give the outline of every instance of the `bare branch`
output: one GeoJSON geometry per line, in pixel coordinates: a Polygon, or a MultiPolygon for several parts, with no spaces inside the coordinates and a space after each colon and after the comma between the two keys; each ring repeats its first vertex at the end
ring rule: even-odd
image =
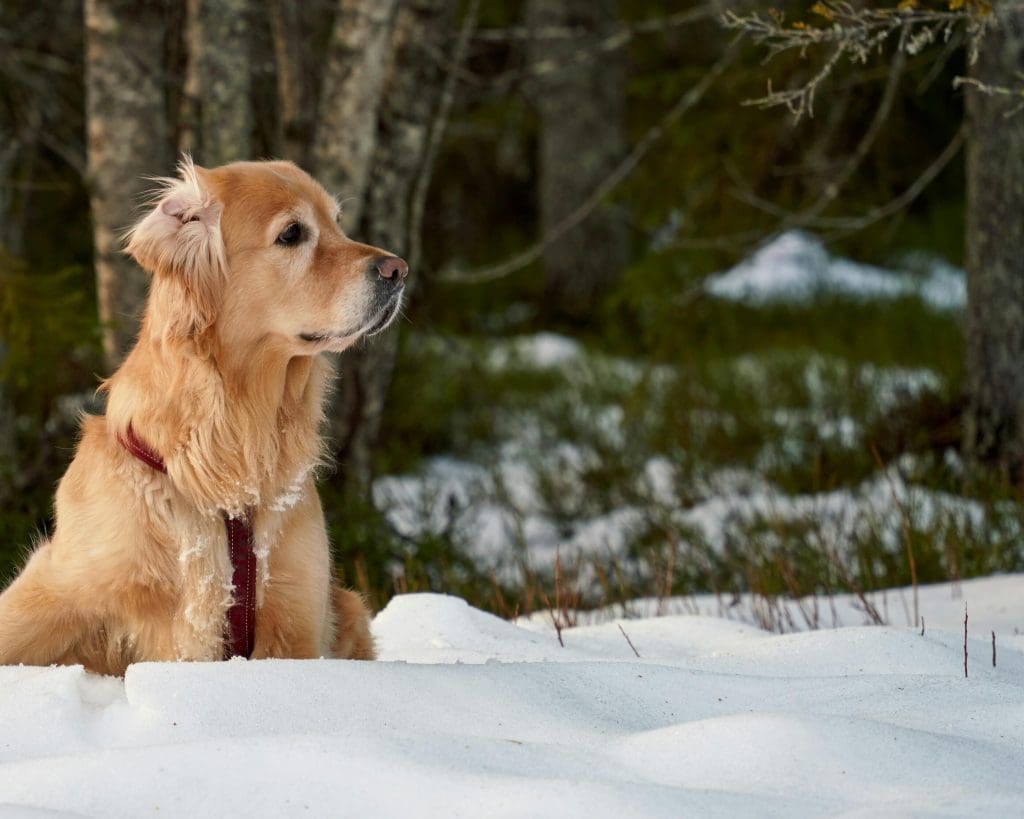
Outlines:
{"type": "Polygon", "coordinates": [[[652,126],[636,144],[633,149],[576,209],[555,225],[534,244],[504,261],[472,271],[447,270],[441,273],[438,278],[443,282],[478,283],[496,280],[519,270],[539,258],[547,247],[588,217],[608,195],[630,175],[664,133],[685,113],[697,105],[711,86],[733,61],[739,52],[739,41],[734,41],[726,50],[721,57],[703,76],[700,81],[683,94],[656,125],[652,126]]]}
{"type": "Polygon", "coordinates": [[[855,63],[865,63],[888,43],[895,40],[897,52],[912,56],[934,42],[951,42],[961,30],[965,33],[971,61],[975,58],[979,42],[989,26],[994,24],[996,15],[985,11],[979,4],[966,4],[955,10],[933,10],[897,7],[876,9],[860,8],[842,0],[823,0],[811,8],[823,20],[821,25],[799,21],[787,25],[782,13],[741,15],[731,11],[724,15],[722,22],[725,27],[740,32],[767,49],[766,62],[783,53],[794,52],[803,58],[813,46],[830,46],[830,55],[810,80],[795,88],[775,92],[769,81],[768,92],[762,97],[744,102],[762,108],[785,106],[798,121],[804,114],[812,116],[815,93],[844,57],[855,63]]]}
{"type": "Polygon", "coordinates": [[[831,229],[835,231],[824,238],[831,239],[861,230],[900,211],[910,205],[946,167],[962,148],[966,137],[966,130],[961,128],[938,156],[903,193],[881,206],[872,209],[862,216],[831,219],[819,219],[815,224],[823,228],[831,229]]]}
{"type": "Polygon", "coordinates": [[[789,212],[756,196],[752,191],[744,190],[739,197],[748,204],[784,220],[776,230],[782,232],[789,229],[811,225],[839,195],[870,152],[891,112],[906,63],[906,55],[902,52],[897,52],[893,59],[882,98],[869,125],[851,155],[836,176],[825,186],[816,200],[802,211],[789,212]]]}
{"type": "MultiPolygon", "coordinates": [[[[665,16],[634,22],[627,22],[615,27],[609,35],[608,40],[625,42],[640,34],[656,33],[683,26],[715,16],[718,12],[715,3],[705,3],[697,7],[665,16]]],[[[522,40],[548,40],[571,39],[593,35],[592,31],[583,27],[551,26],[538,28],[526,26],[503,28],[481,28],[472,36],[476,41],[504,42],[522,40]]]]}
{"type": "MultiPolygon", "coordinates": [[[[600,58],[601,55],[624,48],[637,36],[665,31],[716,17],[718,13],[717,3],[709,2],[695,8],[663,17],[631,23],[624,23],[612,28],[606,36],[587,46],[576,48],[571,58],[566,60],[545,60],[535,61],[525,68],[516,69],[492,76],[475,73],[462,65],[453,65],[441,50],[432,50],[431,56],[448,71],[454,71],[462,81],[495,94],[505,93],[509,87],[530,78],[567,71],[600,58]]],[[[594,32],[583,27],[568,27],[556,26],[537,28],[520,26],[510,28],[477,30],[472,39],[482,42],[494,42],[536,40],[552,40],[591,37],[594,32]]]]}
{"type": "MultiPolygon", "coordinates": [[[[453,104],[458,76],[455,70],[448,70],[434,118],[431,124],[420,172],[415,182],[410,203],[409,228],[409,263],[414,269],[422,263],[422,227],[426,200],[433,169],[442,138],[453,104]]],[[[470,38],[477,22],[480,0],[470,0],[453,52],[451,63],[452,68],[462,66],[466,58],[470,38]]]]}
{"type": "MultiPolygon", "coordinates": [[[[1003,115],[1008,118],[1024,110],[1024,84],[1013,88],[1005,86],[994,86],[986,84],[974,78],[958,76],[954,78],[953,85],[955,89],[964,86],[970,86],[982,93],[992,96],[1005,96],[1017,99],[1016,104],[1007,110],[1003,115]]],[[[1018,79],[1023,79],[1019,74],[1018,79]]]]}

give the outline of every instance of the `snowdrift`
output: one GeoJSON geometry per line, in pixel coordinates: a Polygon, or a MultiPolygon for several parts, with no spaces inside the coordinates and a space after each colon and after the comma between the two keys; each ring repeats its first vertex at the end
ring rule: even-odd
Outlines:
{"type": "MultiPolygon", "coordinates": [[[[1024,575],[973,582],[963,594],[979,603],[971,617],[970,676],[964,679],[962,630],[850,627],[774,636],[746,623],[693,614],[622,620],[564,630],[562,648],[551,627],[537,618],[518,626],[470,608],[459,599],[435,595],[399,596],[374,621],[382,662],[282,661],[134,665],[122,680],[91,676],[78,667],[0,667],[0,817],[448,816],[657,817],[702,816],[1015,815],[1024,803],[1024,605],[1024,575]],[[998,665],[991,667],[990,630],[997,632],[998,665]]],[[[921,595],[926,620],[956,627],[964,604],[947,585],[921,595]]]]}

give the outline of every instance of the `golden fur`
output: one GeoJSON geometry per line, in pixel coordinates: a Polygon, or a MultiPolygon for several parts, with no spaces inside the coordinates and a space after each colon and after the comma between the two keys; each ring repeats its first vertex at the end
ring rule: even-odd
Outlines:
{"type": "Polygon", "coordinates": [[[37,547],[20,574],[0,596],[0,664],[81,663],[95,672],[122,675],[129,663],[148,660],[216,660],[222,657],[232,586],[223,515],[252,514],[259,570],[254,658],[374,657],[368,613],[359,596],[335,586],[323,517],[312,474],[322,458],[320,431],[324,391],[331,373],[322,351],[342,349],[384,328],[398,311],[402,286],[374,275],[373,262],[391,254],[347,239],[337,226],[337,202],[296,166],[283,162],[235,163],[210,171],[183,161],[178,178],[165,180],[149,212],[129,233],[127,249],[154,277],[137,344],[103,388],[109,393],[105,417],[85,417],[78,450],[56,492],[54,535],[37,547]],[[130,454],[118,440],[130,426],[147,447],[164,459],[168,474],[161,474],[130,454]],[[301,224],[301,241],[284,245],[282,231],[301,224]]]}

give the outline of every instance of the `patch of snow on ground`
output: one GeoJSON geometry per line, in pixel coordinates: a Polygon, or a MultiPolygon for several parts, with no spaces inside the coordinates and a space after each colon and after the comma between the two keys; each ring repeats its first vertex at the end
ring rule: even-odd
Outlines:
{"type": "Polygon", "coordinates": [[[807,303],[822,295],[840,295],[865,299],[889,299],[915,294],[933,308],[943,310],[962,309],[966,301],[966,288],[963,273],[943,262],[933,261],[924,275],[903,272],[899,273],[830,256],[819,240],[803,232],[791,231],[778,236],[732,269],[711,279],[707,286],[708,292],[717,297],[756,305],[774,303],[807,303]]]}
{"type": "Polygon", "coordinates": [[[877,475],[855,488],[796,495],[787,494],[754,473],[733,469],[700,477],[689,489],[701,499],[685,507],[675,489],[680,485],[679,469],[663,456],[648,460],[636,488],[639,496],[646,497],[649,507],[629,505],[566,517],[554,511],[583,503],[584,488],[577,472],[589,457],[565,444],[549,453],[560,467],[557,498],[544,498],[532,465],[516,447],[507,446],[497,468],[500,482],[481,467],[447,458],[431,459],[419,475],[381,478],[374,485],[374,500],[391,524],[402,536],[447,535],[485,571],[494,571],[503,582],[520,583],[524,566],[535,572],[551,572],[558,556],[569,565],[582,556],[612,559],[629,566],[629,546],[647,532],[655,517],[667,516],[681,532],[688,533],[682,545],[697,543],[721,555],[737,544],[748,543],[756,530],[765,538],[779,525],[815,526],[822,542],[831,544],[837,559],[844,560],[854,539],[877,538],[893,553],[903,553],[904,519],[915,530],[936,537],[983,532],[989,523],[980,503],[908,483],[895,467],[877,475]]]}
{"type": "Polygon", "coordinates": [[[774,636],[747,624],[702,616],[629,619],[564,630],[562,648],[549,622],[511,624],[439,594],[396,597],[373,623],[383,662],[281,661],[140,664],[129,667],[124,681],[87,675],[80,667],[0,667],[0,815],[5,817],[282,816],[442,817],[489,816],[601,819],[606,817],[894,815],[991,817],[1017,815],[1024,800],[1024,647],[1011,633],[1023,625],[1024,575],[965,582],[962,594],[971,601],[970,678],[962,676],[962,603],[945,589],[921,590],[930,625],[925,635],[903,627],[849,628],[774,636]],[[998,667],[990,663],[990,629],[999,639],[998,667]]]}
{"type": "Polygon", "coordinates": [[[486,364],[495,369],[502,369],[514,363],[518,363],[541,369],[560,367],[578,361],[582,354],[582,348],[578,342],[568,337],[554,333],[544,332],[532,335],[516,337],[505,342],[492,345],[486,364]]]}

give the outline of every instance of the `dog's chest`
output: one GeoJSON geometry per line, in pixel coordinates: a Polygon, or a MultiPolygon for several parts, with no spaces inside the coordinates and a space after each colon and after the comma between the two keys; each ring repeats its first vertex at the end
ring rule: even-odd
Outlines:
{"type": "Polygon", "coordinates": [[[264,604],[267,587],[272,581],[273,554],[281,548],[289,518],[306,498],[310,490],[305,474],[302,479],[290,481],[269,503],[248,511],[246,526],[251,537],[248,555],[239,543],[241,527],[222,516],[206,516],[194,521],[179,546],[178,563],[180,598],[175,642],[179,659],[216,660],[222,656],[233,607],[237,607],[241,593],[251,594],[255,615],[264,604]],[[252,557],[253,575],[239,568],[239,561],[252,557]]]}

